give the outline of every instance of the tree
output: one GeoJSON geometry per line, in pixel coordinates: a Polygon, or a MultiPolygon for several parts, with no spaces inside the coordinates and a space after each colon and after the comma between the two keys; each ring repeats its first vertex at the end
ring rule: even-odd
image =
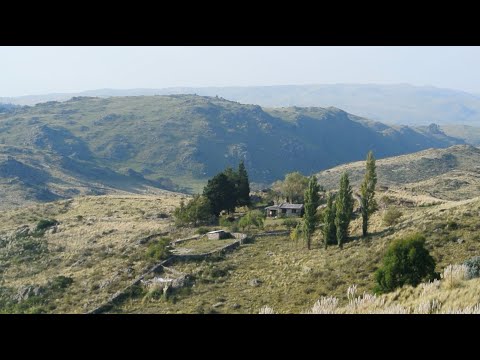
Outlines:
{"type": "Polygon", "coordinates": [[[222,172],[216,175],[211,179],[208,182],[203,191],[203,195],[209,200],[211,207],[212,214],[218,216],[222,210],[226,210],[229,212],[234,211],[235,207],[236,200],[235,193],[236,192],[235,185],[229,177],[222,172]]]}
{"type": "Polygon", "coordinates": [[[435,272],[435,261],[425,247],[425,237],[420,234],[414,234],[405,238],[401,238],[393,241],[388,248],[384,258],[382,265],[375,274],[377,285],[376,290],[379,292],[388,292],[404,285],[409,285],[416,286],[422,282],[432,280],[437,276],[435,272]]]}
{"type": "Polygon", "coordinates": [[[375,188],[377,181],[375,159],[371,150],[367,155],[366,166],[366,171],[365,176],[360,188],[361,198],[362,229],[363,237],[367,236],[368,226],[368,222],[370,215],[374,213],[378,208],[377,204],[374,198],[375,194],[375,188]]]}
{"type": "Polygon", "coordinates": [[[325,249],[328,245],[336,243],[336,228],[335,223],[336,211],[336,207],[334,201],[334,197],[330,192],[327,197],[327,205],[324,211],[323,216],[323,220],[324,224],[322,230],[324,241],[325,249]]]}
{"type": "Polygon", "coordinates": [[[277,180],[272,184],[271,189],[270,196],[271,194],[271,200],[272,200],[276,203],[278,203],[282,197],[283,195],[283,183],[281,180],[277,180]]]}
{"type": "Polygon", "coordinates": [[[248,211],[239,221],[238,225],[243,231],[246,227],[249,231],[251,226],[254,226],[258,228],[263,228],[264,216],[262,212],[258,210],[248,211]]]}
{"type": "Polygon", "coordinates": [[[291,230],[290,235],[291,240],[295,242],[295,245],[302,236],[303,232],[303,227],[301,223],[299,222],[298,222],[296,227],[291,230]]]}
{"type": "Polygon", "coordinates": [[[308,186],[304,193],[304,198],[305,202],[304,207],[305,211],[304,216],[304,235],[306,242],[308,251],[311,247],[311,238],[315,230],[315,228],[318,222],[318,219],[316,215],[317,208],[318,208],[320,199],[319,194],[320,188],[317,182],[317,178],[315,176],[311,176],[309,180],[308,186]]]}
{"type": "Polygon", "coordinates": [[[298,172],[294,172],[286,175],[282,185],[282,194],[285,198],[287,202],[296,203],[302,203],[304,200],[304,193],[308,185],[309,179],[298,172]]]}
{"type": "Polygon", "coordinates": [[[337,242],[341,249],[343,248],[343,244],[348,237],[348,229],[350,222],[353,209],[353,202],[352,189],[349,182],[349,178],[346,172],[342,174],[340,181],[340,188],[335,201],[336,205],[336,214],[335,221],[337,242]]]}
{"type": "Polygon", "coordinates": [[[248,174],[245,167],[243,159],[239,164],[237,174],[237,200],[236,202],[237,206],[251,206],[250,199],[250,190],[248,174]]]}
{"type": "Polygon", "coordinates": [[[196,195],[185,205],[182,199],[179,207],[175,209],[174,214],[176,221],[177,225],[187,225],[191,224],[194,226],[211,223],[213,219],[210,203],[206,197],[200,195],[196,195]]]}

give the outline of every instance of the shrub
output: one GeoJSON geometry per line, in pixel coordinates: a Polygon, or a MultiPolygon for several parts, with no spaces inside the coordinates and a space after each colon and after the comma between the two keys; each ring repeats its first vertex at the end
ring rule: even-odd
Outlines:
{"type": "Polygon", "coordinates": [[[156,261],[163,260],[170,256],[170,251],[168,248],[169,242],[170,244],[170,239],[168,238],[161,238],[161,239],[154,242],[150,243],[147,249],[146,254],[147,257],[156,261]]]}
{"type": "Polygon", "coordinates": [[[395,198],[394,200],[393,198],[386,195],[385,195],[381,197],[380,200],[381,203],[386,206],[393,204],[395,202],[395,198]]]}
{"type": "Polygon", "coordinates": [[[223,227],[228,227],[235,221],[234,218],[224,216],[220,216],[222,217],[219,217],[219,225],[223,227]]]}
{"type": "Polygon", "coordinates": [[[263,228],[264,222],[264,213],[258,210],[253,210],[251,211],[250,211],[239,220],[238,225],[242,230],[246,230],[245,229],[249,230],[253,226],[259,229],[263,228]]]}
{"type": "Polygon", "coordinates": [[[51,282],[51,288],[54,290],[60,290],[65,289],[70,286],[73,282],[73,279],[69,277],[61,276],[56,276],[51,282]]]}
{"type": "Polygon", "coordinates": [[[60,223],[57,220],[53,219],[41,219],[37,224],[37,225],[35,229],[36,232],[40,232],[45,231],[45,230],[58,224],[60,223]]]}
{"type": "Polygon", "coordinates": [[[425,247],[425,238],[419,234],[415,234],[405,238],[401,238],[393,241],[390,245],[383,260],[382,268],[381,266],[375,274],[377,285],[376,292],[388,292],[404,285],[409,285],[416,286],[425,280],[430,281],[437,277],[435,270],[435,262],[425,247]]]}
{"type": "Polygon", "coordinates": [[[459,227],[458,223],[454,222],[456,221],[451,220],[450,219],[447,223],[446,229],[451,230],[457,230],[459,227]]]}
{"type": "Polygon", "coordinates": [[[454,288],[468,278],[468,267],[465,265],[450,265],[446,267],[441,275],[441,277],[446,284],[448,289],[454,288]]]}
{"type": "Polygon", "coordinates": [[[464,264],[467,268],[468,279],[469,278],[476,278],[480,277],[480,256],[477,256],[472,258],[465,261],[464,264]]]}
{"type": "Polygon", "coordinates": [[[211,206],[208,199],[205,196],[196,195],[186,204],[184,204],[183,199],[179,207],[175,209],[174,213],[176,224],[180,226],[189,225],[197,226],[200,225],[207,225],[212,223],[215,217],[211,211],[211,206]]]}
{"type": "Polygon", "coordinates": [[[209,233],[209,228],[205,227],[199,227],[196,232],[196,234],[203,235],[207,233],[208,231],[209,233]]]}
{"type": "Polygon", "coordinates": [[[282,225],[286,227],[289,231],[290,230],[294,228],[298,225],[298,220],[296,219],[291,218],[287,218],[282,221],[282,225]]]}
{"type": "Polygon", "coordinates": [[[402,212],[395,208],[389,208],[385,213],[383,217],[383,221],[384,225],[389,226],[391,226],[397,223],[398,223],[398,219],[404,214],[402,212]]]}

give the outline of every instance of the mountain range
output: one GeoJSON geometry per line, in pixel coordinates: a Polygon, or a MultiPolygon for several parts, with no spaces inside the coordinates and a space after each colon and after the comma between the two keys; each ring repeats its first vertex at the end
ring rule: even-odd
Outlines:
{"type": "Polygon", "coordinates": [[[206,97],[195,95],[171,95],[167,96],[141,96],[98,98],[94,97],[76,97],[64,102],[49,102],[15,108],[0,114],[0,191],[4,204],[22,204],[25,200],[46,201],[75,195],[121,191],[141,193],[162,189],[199,192],[207,179],[228,166],[235,167],[244,159],[251,181],[265,185],[283,177],[287,172],[298,171],[308,175],[344,163],[363,159],[370,149],[378,158],[414,152],[429,148],[441,148],[465,142],[446,135],[435,125],[418,128],[403,126],[391,126],[354,115],[333,107],[326,108],[310,107],[263,108],[257,105],[246,105],[216,97],[206,97]]]}
{"type": "Polygon", "coordinates": [[[64,101],[77,96],[92,96],[99,97],[122,96],[143,96],[181,94],[196,94],[204,96],[220,96],[230,100],[251,104],[257,104],[264,107],[287,107],[291,106],[312,107],[328,107],[333,106],[358,115],[364,117],[387,123],[413,125],[427,125],[431,123],[444,124],[480,125],[480,96],[462,91],[428,86],[416,86],[405,84],[382,85],[378,84],[324,84],[322,85],[288,85],[266,86],[226,87],[184,87],[153,89],[107,89],[91,90],[75,93],[61,93],[4,98],[0,98],[0,103],[9,103],[21,105],[33,105],[37,103],[49,101],[64,101]]]}

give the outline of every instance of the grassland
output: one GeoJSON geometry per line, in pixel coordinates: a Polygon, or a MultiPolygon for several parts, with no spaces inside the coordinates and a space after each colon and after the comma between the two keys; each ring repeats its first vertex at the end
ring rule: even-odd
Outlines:
{"type": "Polygon", "coordinates": [[[0,213],[0,272],[3,295],[10,293],[14,295],[26,287],[42,287],[60,275],[70,278],[74,281],[59,298],[42,300],[43,305],[32,310],[36,312],[55,312],[81,313],[90,310],[103,302],[135,277],[141,274],[153,261],[145,256],[148,243],[140,241],[153,233],[159,236],[177,238],[185,235],[182,231],[175,228],[171,216],[173,210],[184,196],[180,194],[171,193],[160,196],[90,196],[29,207],[0,213]],[[38,220],[55,218],[59,223],[54,232],[49,230],[41,237],[28,237],[9,240],[19,226],[28,226],[33,230],[38,220]]]}
{"type": "MultiPolygon", "coordinates": [[[[450,264],[462,263],[466,259],[480,254],[479,226],[476,220],[480,210],[480,198],[459,202],[449,202],[428,206],[403,207],[399,223],[390,227],[383,225],[382,218],[385,210],[378,211],[372,218],[371,236],[366,239],[360,239],[361,227],[360,219],[354,219],[351,228],[352,237],[342,250],[335,246],[324,249],[321,243],[321,236],[317,234],[312,251],[307,251],[303,243],[295,243],[287,237],[259,237],[234,252],[210,260],[182,263],[173,266],[176,270],[193,275],[195,282],[188,292],[178,294],[170,298],[144,301],[142,296],[130,300],[111,311],[115,312],[162,313],[256,313],[266,304],[281,313],[294,313],[307,312],[320,297],[334,296],[339,299],[339,307],[348,305],[347,290],[353,284],[357,285],[358,293],[372,292],[374,285],[374,272],[379,266],[387,246],[392,239],[417,231],[427,235],[427,247],[437,263],[438,272],[450,264]]],[[[469,299],[464,306],[471,306],[469,299]]]]}
{"type": "MultiPolygon", "coordinates": [[[[370,237],[361,238],[361,219],[355,217],[350,228],[351,237],[342,250],[335,246],[324,249],[320,232],[314,233],[313,250],[307,251],[303,243],[292,241],[289,236],[257,237],[229,253],[213,256],[201,261],[178,262],[171,265],[172,270],[191,275],[189,284],[165,296],[160,292],[141,286],[125,301],[110,310],[116,313],[258,313],[263,306],[268,306],[280,313],[294,313],[309,312],[319,299],[333,297],[338,299],[337,312],[348,312],[350,300],[346,294],[350,286],[357,285],[357,294],[371,293],[375,285],[374,272],[380,265],[387,246],[393,239],[415,232],[423,233],[427,240],[426,245],[436,262],[436,271],[440,272],[450,264],[459,264],[470,258],[480,255],[480,192],[474,181],[479,150],[473,147],[459,146],[449,150],[433,150],[398,158],[378,161],[379,187],[376,194],[380,209],[370,220],[370,237]],[[394,225],[386,225],[382,219],[390,208],[398,209],[402,214],[394,225]],[[471,183],[452,188],[452,182],[467,179],[469,174],[471,183]],[[422,173],[422,165],[430,164],[429,177],[422,173]],[[382,188],[387,183],[388,189],[382,188]]],[[[80,313],[89,311],[106,300],[155,263],[155,259],[146,257],[149,242],[145,240],[151,235],[172,240],[192,236],[198,229],[175,227],[172,217],[173,210],[186,195],[166,192],[158,195],[122,195],[84,196],[0,213],[0,305],[8,297],[11,301],[3,312],[31,312],[80,313]],[[26,225],[32,231],[41,219],[56,219],[59,224],[41,234],[19,235],[26,225]],[[30,304],[28,300],[17,300],[28,293],[33,300],[38,295],[31,295],[41,287],[48,290],[38,296],[41,301],[30,304]]],[[[384,297],[382,309],[373,310],[405,311],[406,307],[414,309],[434,300],[442,303],[442,312],[473,306],[478,302],[478,280],[472,279],[452,288],[444,284],[425,295],[421,287],[401,289],[384,297]]],[[[201,239],[178,244],[175,250],[181,253],[200,253],[210,251],[227,244],[229,240],[212,241],[201,239]]],[[[351,171],[354,186],[362,173],[360,164],[350,164],[328,172],[333,176],[345,169],[351,171]]],[[[265,221],[265,230],[284,228],[283,219],[265,221]]],[[[328,179],[325,172],[320,179],[328,179]]]]}

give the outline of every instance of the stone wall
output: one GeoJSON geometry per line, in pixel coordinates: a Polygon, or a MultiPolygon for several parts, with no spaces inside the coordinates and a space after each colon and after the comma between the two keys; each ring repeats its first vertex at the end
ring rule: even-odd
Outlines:
{"type": "MultiPolygon", "coordinates": [[[[171,265],[178,261],[202,260],[212,255],[224,253],[237,248],[247,240],[247,235],[242,233],[231,233],[238,240],[221,248],[202,254],[194,254],[174,255],[160,262],[138,277],[122,290],[116,293],[103,304],[87,313],[88,314],[99,314],[108,311],[116,304],[122,301],[129,293],[133,286],[139,285],[146,276],[152,273],[160,273],[164,271],[164,267],[171,265]]],[[[193,239],[197,237],[185,239],[179,239],[184,241],[193,239]]]]}

